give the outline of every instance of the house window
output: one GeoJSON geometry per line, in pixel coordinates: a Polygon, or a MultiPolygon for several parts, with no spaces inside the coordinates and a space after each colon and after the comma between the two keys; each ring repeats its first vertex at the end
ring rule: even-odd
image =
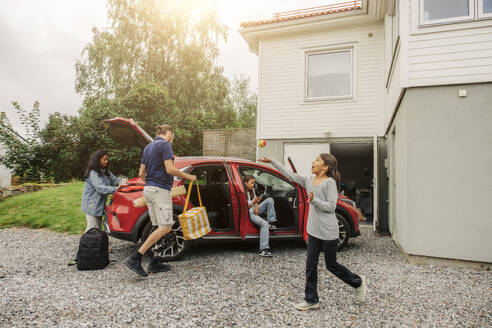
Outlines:
{"type": "Polygon", "coordinates": [[[306,54],[307,67],[306,78],[306,95],[305,100],[319,100],[330,99],[349,98],[353,96],[352,87],[353,72],[352,63],[352,49],[346,49],[342,50],[338,50],[310,53],[306,54]]]}
{"type": "Polygon", "coordinates": [[[420,0],[420,24],[434,24],[452,22],[474,18],[474,10],[475,0],[420,0]]]}
{"type": "Polygon", "coordinates": [[[486,18],[492,18],[492,0],[420,0],[420,25],[433,24],[437,24],[453,22],[486,18]]]}
{"type": "Polygon", "coordinates": [[[486,17],[492,17],[492,0],[479,0],[478,7],[478,12],[479,18],[486,17]]]}

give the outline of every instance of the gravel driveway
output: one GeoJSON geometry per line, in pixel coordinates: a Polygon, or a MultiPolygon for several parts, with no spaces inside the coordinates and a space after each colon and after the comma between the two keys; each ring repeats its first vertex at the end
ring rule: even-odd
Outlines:
{"type": "Polygon", "coordinates": [[[366,304],[358,304],[353,298],[351,289],[324,269],[320,260],[319,277],[320,310],[298,312],[290,304],[303,298],[305,250],[302,242],[272,242],[274,258],[259,258],[256,253],[257,242],[207,244],[194,248],[180,261],[172,263],[172,272],[152,275],[142,280],[122,265],[122,261],[133,249],[133,244],[110,238],[110,258],[117,262],[103,271],[80,272],[74,267],[68,267],[67,263],[76,253],[79,236],[61,234],[43,230],[11,229],[0,230],[0,326],[17,327],[24,326],[101,327],[112,326],[229,327],[490,327],[492,323],[492,272],[429,266],[417,267],[407,264],[390,237],[376,237],[368,226],[362,226],[363,235],[350,241],[346,249],[339,254],[339,262],[356,272],[367,276],[368,298],[366,304]]]}

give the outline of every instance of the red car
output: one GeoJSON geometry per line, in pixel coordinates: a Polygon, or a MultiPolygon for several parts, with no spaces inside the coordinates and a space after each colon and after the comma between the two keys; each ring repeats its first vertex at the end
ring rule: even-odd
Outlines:
{"type": "MultiPolygon", "coordinates": [[[[275,169],[249,160],[230,158],[196,156],[198,157],[176,157],[174,163],[178,169],[197,176],[203,203],[207,210],[212,232],[201,238],[206,239],[234,240],[259,238],[259,230],[251,221],[248,214],[245,190],[242,177],[248,175],[255,177],[257,194],[273,198],[277,217],[276,230],[270,233],[270,239],[307,239],[306,225],[308,214],[307,194],[305,189],[290,181],[275,169]]],[[[105,211],[104,225],[107,232],[113,237],[134,242],[144,241],[152,230],[147,207],[135,208],[132,201],[143,196],[143,182],[138,178],[133,178],[117,190],[105,211]]],[[[153,249],[156,255],[166,260],[174,260],[183,255],[193,242],[184,240],[177,216],[182,213],[185,200],[185,196],[173,198],[173,205],[175,222],[171,232],[156,244],[153,249]]],[[[340,229],[339,250],[347,244],[349,237],[359,236],[359,215],[354,202],[344,196],[340,196],[337,203],[336,215],[338,219],[340,229]]],[[[135,144],[143,147],[154,140],[132,120],[121,118],[105,120],[106,127],[114,138],[127,144],[135,144]]],[[[176,178],[173,186],[187,185],[189,182],[176,178]]],[[[193,189],[191,199],[192,204],[198,204],[196,189],[193,189]]]]}

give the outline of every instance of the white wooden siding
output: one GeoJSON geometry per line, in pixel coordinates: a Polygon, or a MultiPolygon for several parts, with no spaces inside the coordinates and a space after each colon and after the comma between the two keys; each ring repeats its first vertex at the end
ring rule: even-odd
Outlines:
{"type": "Polygon", "coordinates": [[[492,81],[492,20],[479,20],[462,23],[456,23],[427,27],[420,27],[418,23],[418,0],[408,1],[409,15],[408,21],[410,34],[408,44],[409,70],[409,86],[421,86],[485,82],[492,81]]]}
{"type": "Polygon", "coordinates": [[[395,110],[402,90],[400,82],[400,67],[401,63],[400,56],[400,51],[398,50],[395,56],[395,62],[393,68],[385,95],[385,108],[382,117],[383,124],[383,128],[385,131],[387,127],[395,110]]]}
{"type": "Polygon", "coordinates": [[[259,50],[260,69],[259,74],[259,100],[258,138],[308,138],[325,137],[325,132],[331,132],[331,136],[342,137],[376,135],[381,129],[381,115],[384,104],[384,67],[383,24],[378,24],[302,35],[281,37],[261,40],[259,50]],[[325,48],[350,43],[355,44],[354,53],[354,99],[313,102],[304,102],[305,64],[305,52],[307,48],[325,48]],[[372,37],[367,36],[372,32],[372,37]]]}

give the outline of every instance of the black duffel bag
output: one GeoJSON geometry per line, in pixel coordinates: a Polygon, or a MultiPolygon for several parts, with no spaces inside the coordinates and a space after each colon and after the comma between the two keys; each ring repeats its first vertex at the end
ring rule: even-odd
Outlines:
{"type": "Polygon", "coordinates": [[[108,241],[108,236],[106,232],[98,228],[93,228],[89,230],[81,237],[76,261],[78,270],[91,270],[104,269],[109,264],[108,241]]]}

